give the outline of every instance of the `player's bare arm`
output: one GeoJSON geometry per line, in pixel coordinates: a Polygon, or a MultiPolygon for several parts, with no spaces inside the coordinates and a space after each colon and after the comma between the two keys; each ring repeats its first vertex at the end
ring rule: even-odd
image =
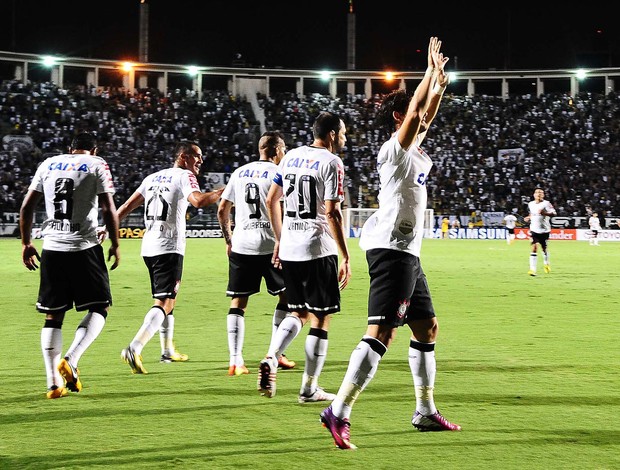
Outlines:
{"type": "Polygon", "coordinates": [[[98,195],[99,205],[102,211],[102,216],[111,242],[108,254],[108,261],[114,259],[113,263],[110,269],[113,270],[117,268],[120,262],[119,237],[119,220],[118,213],[115,206],[112,194],[110,193],[103,193],[98,195]]]}
{"type": "Polygon", "coordinates": [[[188,200],[195,208],[199,208],[204,207],[217,203],[220,197],[224,190],[224,186],[222,188],[207,192],[194,191],[188,196],[188,200]]]}
{"type": "Polygon", "coordinates": [[[343,218],[340,202],[335,200],[325,200],[325,211],[330,230],[336,242],[341,255],[341,262],[339,268],[339,288],[342,290],[347,286],[352,274],[350,263],[350,256],[345,236],[343,218]]]}
{"type": "Polygon", "coordinates": [[[23,263],[27,269],[32,271],[38,268],[37,262],[40,261],[40,256],[38,252],[31,242],[32,223],[35,208],[42,197],[42,193],[36,191],[30,190],[25,197],[20,210],[20,216],[19,223],[21,235],[22,247],[22,259],[23,263]]]}

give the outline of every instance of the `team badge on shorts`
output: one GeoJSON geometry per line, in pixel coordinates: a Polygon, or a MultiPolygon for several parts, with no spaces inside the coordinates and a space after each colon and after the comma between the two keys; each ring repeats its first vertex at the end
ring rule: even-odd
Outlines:
{"type": "Polygon", "coordinates": [[[175,284],[174,290],[175,294],[178,293],[180,286],[181,281],[179,280],[177,280],[175,284]]]}
{"type": "Polygon", "coordinates": [[[399,306],[397,312],[397,314],[398,318],[402,319],[406,315],[408,308],[410,304],[410,300],[409,299],[406,299],[399,301],[399,306]]]}

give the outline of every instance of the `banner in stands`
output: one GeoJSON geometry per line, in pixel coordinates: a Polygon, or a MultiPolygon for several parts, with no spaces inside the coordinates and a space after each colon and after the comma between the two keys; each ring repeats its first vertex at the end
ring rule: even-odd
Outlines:
{"type": "Polygon", "coordinates": [[[230,179],[231,173],[213,172],[207,172],[206,175],[207,181],[210,186],[210,189],[214,190],[223,187],[227,184],[230,179]]]}

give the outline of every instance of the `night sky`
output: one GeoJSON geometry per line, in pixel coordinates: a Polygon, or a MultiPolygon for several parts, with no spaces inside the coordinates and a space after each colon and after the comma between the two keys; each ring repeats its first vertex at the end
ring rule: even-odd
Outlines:
{"type": "MultiPolygon", "coordinates": [[[[451,58],[448,68],[455,70],[558,69],[620,66],[620,24],[609,10],[609,2],[587,2],[587,8],[572,9],[546,5],[551,2],[421,2],[403,0],[396,2],[356,0],[354,6],[356,17],[356,70],[419,70],[425,67],[425,54],[429,36],[435,35],[443,39],[443,52],[451,58]]],[[[248,1],[194,0],[148,0],[150,13],[149,62],[207,66],[230,66],[235,54],[240,53],[248,66],[308,69],[346,69],[347,20],[349,5],[347,0],[248,1]]],[[[139,39],[139,0],[78,1],[3,0],[0,4],[2,23],[0,30],[0,50],[102,59],[137,60],[139,39]]]]}

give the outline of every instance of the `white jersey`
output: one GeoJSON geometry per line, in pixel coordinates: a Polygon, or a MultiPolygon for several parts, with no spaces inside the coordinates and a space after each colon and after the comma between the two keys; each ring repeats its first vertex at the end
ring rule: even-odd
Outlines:
{"type": "Polygon", "coordinates": [[[43,249],[57,251],[79,251],[87,249],[98,244],[96,229],[98,225],[98,194],[115,193],[111,173],[105,160],[97,156],[86,154],[64,154],[48,158],[39,166],[28,189],[33,190],[44,194],[47,218],[42,225],[43,249]]]}
{"type": "Polygon", "coordinates": [[[588,222],[590,230],[602,231],[601,230],[600,220],[598,217],[592,216],[588,219],[588,222]]]}
{"type": "Polygon", "coordinates": [[[379,209],[365,222],[361,232],[360,247],[364,250],[379,248],[390,249],[406,252],[419,257],[422,243],[424,224],[424,213],[427,202],[426,181],[433,164],[430,158],[419,146],[419,136],[408,150],[403,150],[395,134],[380,149],[377,160],[380,180],[379,209]]]}
{"type": "Polygon", "coordinates": [[[261,255],[273,253],[275,238],[268,216],[266,204],[266,198],[278,168],[276,164],[265,160],[259,160],[247,164],[235,170],[231,176],[221,198],[234,203],[235,213],[234,217],[235,223],[232,235],[232,252],[248,255],[261,255]]]}
{"type": "Polygon", "coordinates": [[[188,196],[192,193],[200,190],[196,177],[191,171],[180,168],[169,168],[147,176],[137,190],[144,198],[144,220],[146,229],[141,246],[141,255],[147,257],[173,253],[184,255],[186,243],[186,214],[189,203],[188,196]]]}
{"type": "Polygon", "coordinates": [[[517,217],[513,214],[509,214],[504,217],[504,219],[505,225],[507,229],[514,229],[516,225],[517,219],[517,217]]]}
{"type": "Polygon", "coordinates": [[[547,233],[551,232],[550,217],[541,215],[543,208],[546,212],[555,214],[555,210],[550,201],[544,200],[538,203],[534,201],[530,201],[528,204],[530,219],[530,231],[536,233],[547,233]]]}
{"type": "Polygon", "coordinates": [[[289,151],[281,161],[274,179],[275,183],[283,187],[284,199],[284,213],[279,252],[279,258],[288,261],[305,261],[338,254],[337,244],[330,231],[325,212],[325,200],[333,200],[342,202],[344,198],[344,167],[341,159],[326,149],[308,146],[302,146],[289,151]]]}

